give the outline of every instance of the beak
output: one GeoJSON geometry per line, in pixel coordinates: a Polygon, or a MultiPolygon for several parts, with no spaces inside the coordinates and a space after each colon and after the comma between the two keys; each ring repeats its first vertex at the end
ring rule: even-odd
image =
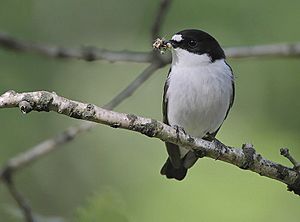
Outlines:
{"type": "Polygon", "coordinates": [[[177,48],[179,46],[179,42],[172,40],[170,40],[166,42],[171,44],[173,48],[177,48]]]}

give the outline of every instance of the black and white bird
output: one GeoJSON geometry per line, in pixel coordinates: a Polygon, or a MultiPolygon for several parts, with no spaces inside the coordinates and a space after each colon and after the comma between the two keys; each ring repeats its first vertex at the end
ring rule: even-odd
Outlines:
{"type": "MultiPolygon", "coordinates": [[[[186,133],[194,137],[206,139],[212,141],[215,137],[233,104],[234,96],[234,78],[231,67],[225,62],[225,53],[215,38],[201,30],[190,29],[178,32],[168,41],[172,46],[172,64],[167,79],[165,83],[163,99],[163,122],[171,126],[183,128],[186,133]]],[[[171,143],[166,143],[166,147],[169,156],[160,173],[168,178],[174,178],[181,181],[186,175],[188,169],[194,165],[198,158],[194,152],[171,143]]]]}

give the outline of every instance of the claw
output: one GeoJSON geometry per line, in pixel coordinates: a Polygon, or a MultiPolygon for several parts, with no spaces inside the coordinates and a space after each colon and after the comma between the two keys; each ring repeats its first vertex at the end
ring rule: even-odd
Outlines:
{"type": "Polygon", "coordinates": [[[173,128],[175,128],[177,134],[180,134],[178,133],[183,132],[185,134],[186,134],[185,129],[183,127],[176,125],[174,125],[173,128]]]}

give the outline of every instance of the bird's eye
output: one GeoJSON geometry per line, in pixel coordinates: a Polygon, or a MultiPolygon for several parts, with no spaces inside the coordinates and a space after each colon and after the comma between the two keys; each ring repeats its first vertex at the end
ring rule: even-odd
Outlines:
{"type": "Polygon", "coordinates": [[[188,42],[188,46],[192,48],[195,48],[197,46],[197,42],[194,40],[189,40],[188,42]]]}

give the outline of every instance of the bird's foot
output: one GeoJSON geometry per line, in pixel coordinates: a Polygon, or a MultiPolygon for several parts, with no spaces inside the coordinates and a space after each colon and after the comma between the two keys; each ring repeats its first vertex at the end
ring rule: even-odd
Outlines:
{"type": "Polygon", "coordinates": [[[218,153],[218,155],[215,160],[218,160],[224,153],[225,152],[223,148],[222,144],[218,139],[214,138],[212,141],[215,145],[217,149],[218,153]]]}
{"type": "Polygon", "coordinates": [[[206,140],[210,142],[214,141],[215,140],[217,139],[212,135],[208,133],[202,138],[202,139],[206,140]]]}
{"type": "Polygon", "coordinates": [[[182,133],[186,134],[185,129],[183,127],[176,125],[173,126],[173,127],[176,131],[176,132],[178,136],[180,132],[184,132],[182,133]]]}
{"type": "Polygon", "coordinates": [[[201,150],[193,150],[194,153],[197,158],[204,158],[202,157],[206,156],[206,152],[201,150]]]}
{"type": "Polygon", "coordinates": [[[183,127],[176,125],[171,126],[176,130],[177,140],[179,140],[180,134],[181,133],[187,134],[186,133],[183,127]]]}

